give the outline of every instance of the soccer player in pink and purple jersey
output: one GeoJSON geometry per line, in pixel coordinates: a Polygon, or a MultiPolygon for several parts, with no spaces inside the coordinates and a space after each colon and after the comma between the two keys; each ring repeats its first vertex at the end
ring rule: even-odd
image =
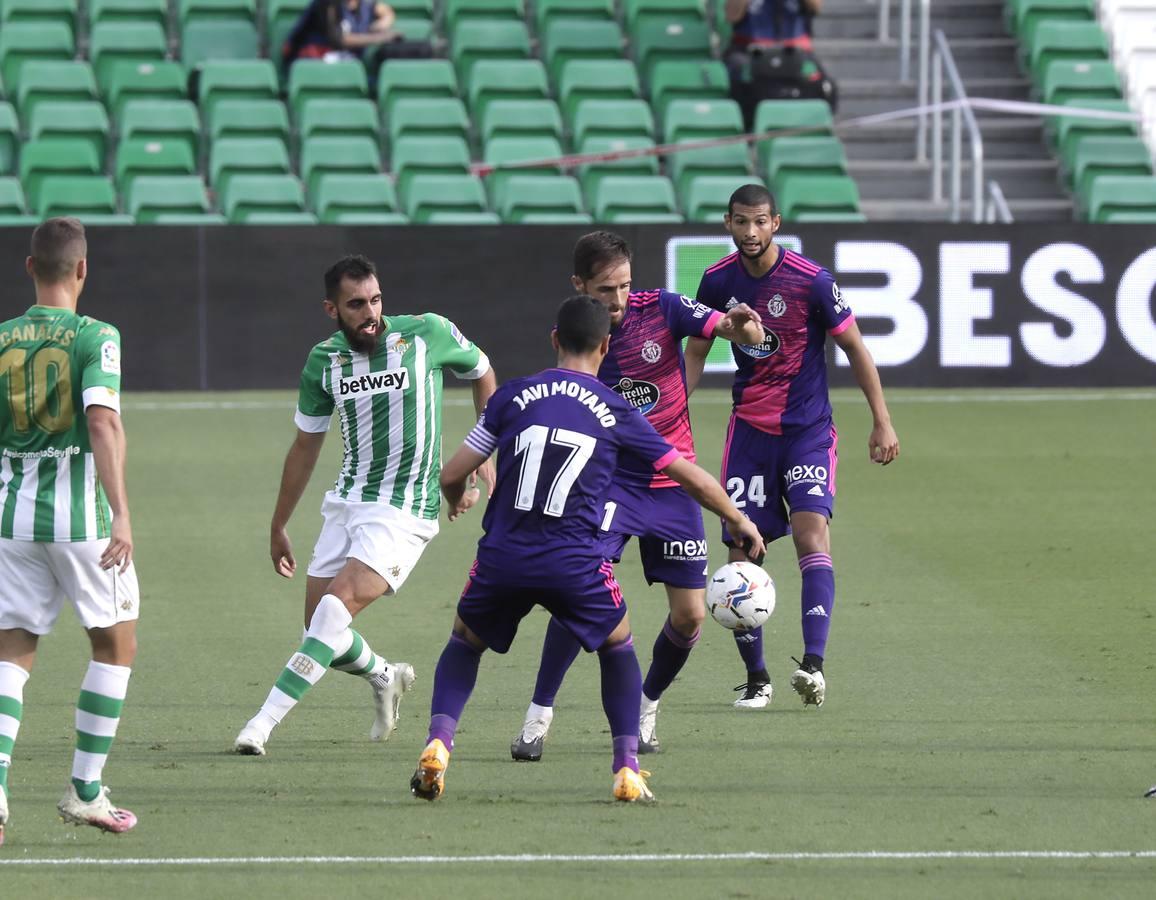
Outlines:
{"type": "MultiPolygon", "coordinates": [[[[899,456],[899,442],[890,419],[877,369],[831,273],[810,259],[775,245],[772,238],[782,223],[773,196],[761,185],[743,185],[731,195],[725,222],[738,250],[704,271],[697,295],[699,302],[721,311],[740,303],[750,305],[762,318],[766,339],[757,345],[733,347],[737,369],[733,389],[734,406],[723,453],[723,483],[734,500],[757,524],[767,543],[791,533],[803,579],[801,605],[804,654],[790,681],[805,705],[823,705],[826,687],[823,664],[835,594],[829,527],[834,505],[837,440],[828,393],[824,345],[828,334],[845,353],[875,420],[867,443],[871,460],[885,466],[899,456]]],[[[748,676],[735,707],[760,710],[769,704],[773,692],[763,659],[762,628],[734,634],[748,676]]],[[[686,352],[688,385],[693,389],[700,379],[710,341],[691,339],[686,352]]],[[[724,526],[723,541],[731,547],[731,561],[744,558],[724,526]]]]}
{"type": "MultiPolygon", "coordinates": [[[[743,304],[721,313],[673,292],[632,288],[631,249],[618,234],[599,230],[581,237],[574,249],[572,284],[578,291],[596,298],[609,310],[612,330],[609,350],[598,371],[598,379],[641,411],[653,427],[687,459],[695,460],[682,347],[684,337],[723,338],[744,343],[760,343],[765,335],[757,317],[743,304]]],[[[659,699],[682,669],[699,637],[703,617],[708,551],[700,506],[669,477],[624,455],[602,518],[606,558],[617,563],[629,538],[636,535],[646,582],[665,584],[670,613],[654,643],[652,662],[646,677],[639,719],[639,752],[650,753],[660,749],[655,729],[659,699]]],[[[552,620],[548,627],[534,692],[522,729],[510,745],[513,759],[539,761],[552,718],[555,696],[581,647],[568,631],[552,620]]]]}

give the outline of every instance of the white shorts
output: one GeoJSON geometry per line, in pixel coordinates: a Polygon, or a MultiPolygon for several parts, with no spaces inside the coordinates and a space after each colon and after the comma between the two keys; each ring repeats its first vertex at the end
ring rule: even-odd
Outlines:
{"type": "Polygon", "coordinates": [[[428,543],[437,535],[439,528],[437,520],[419,519],[386,503],[346,501],[331,491],[326,493],[321,509],[324,521],[307,572],[312,577],[333,578],[338,574],[348,558],[354,558],[364,563],[384,578],[394,593],[398,591],[416,565],[428,543]]]}
{"type": "Polygon", "coordinates": [[[108,539],[58,543],[23,541],[0,538],[0,629],[19,628],[38,635],[47,634],[52,628],[66,599],[71,603],[84,629],[103,628],[138,618],[140,601],[138,582],[134,564],[123,574],[116,569],[101,569],[100,558],[109,543],[108,539]]]}

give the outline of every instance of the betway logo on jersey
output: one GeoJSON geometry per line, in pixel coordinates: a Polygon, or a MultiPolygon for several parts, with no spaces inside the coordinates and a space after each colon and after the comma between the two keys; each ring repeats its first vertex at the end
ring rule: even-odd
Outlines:
{"type": "Polygon", "coordinates": [[[796,465],[783,474],[784,480],[788,488],[798,483],[804,483],[826,484],[828,477],[828,471],[823,465],[796,465]]]}
{"type": "Polygon", "coordinates": [[[765,337],[764,341],[756,345],[737,345],[741,351],[756,359],[764,359],[771,356],[778,351],[781,345],[780,339],[774,332],[765,329],[765,337]]]}
{"type": "Polygon", "coordinates": [[[408,386],[409,373],[407,369],[401,368],[344,377],[339,381],[339,397],[343,398],[365,394],[372,395],[403,390],[408,386]]]}
{"type": "Polygon", "coordinates": [[[612,389],[645,415],[652,411],[658,403],[660,396],[660,391],[657,385],[646,381],[636,380],[625,377],[612,389]]]}

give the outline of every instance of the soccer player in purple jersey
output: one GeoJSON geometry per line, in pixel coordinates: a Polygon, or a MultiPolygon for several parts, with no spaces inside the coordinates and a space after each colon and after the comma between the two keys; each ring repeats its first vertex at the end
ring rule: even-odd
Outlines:
{"type": "MultiPolygon", "coordinates": [[[[763,341],[763,329],[756,315],[743,304],[721,313],[671,291],[632,291],[631,251],[625,240],[612,232],[598,231],[583,236],[574,248],[572,285],[580,292],[596,297],[610,312],[611,339],[608,353],[598,371],[598,379],[640,410],[656,430],[689,460],[695,460],[688,407],[682,344],[684,337],[721,337],[751,345],[763,341]]],[[[655,728],[659,699],[683,667],[699,637],[705,609],[704,601],[708,556],[701,507],[673,480],[625,456],[609,496],[601,526],[606,535],[606,558],[617,563],[630,536],[636,536],[647,584],[665,584],[670,614],[654,643],[652,662],[644,683],[639,722],[639,753],[659,751],[655,728]]],[[[522,728],[510,746],[514,760],[538,761],[553,717],[554,700],[566,673],[581,649],[577,640],[555,620],[548,627],[534,693],[522,728]]]]}
{"type": "MultiPolygon", "coordinates": [[[[793,537],[802,576],[802,628],[805,652],[790,682],[806,705],[822,706],[826,688],[823,665],[835,591],[829,529],[834,504],[837,439],[828,393],[824,345],[828,333],[848,357],[853,375],[865,395],[874,420],[868,443],[870,460],[886,466],[899,456],[899,442],[890,420],[878,372],[851,313],[830,273],[813,261],[772,243],[781,222],[773,196],[761,185],[743,185],[731,195],[725,222],[738,250],[704,271],[696,299],[719,311],[741,302],[751,305],[760,316],[767,332],[763,343],[733,348],[737,369],[733,389],[734,406],[723,454],[723,482],[732,499],[753,518],[768,543],[789,533],[793,537]]],[[[762,628],[734,634],[748,676],[735,707],[761,710],[771,701],[772,689],[763,658],[762,628]]],[[[686,353],[688,384],[696,387],[711,343],[692,339],[686,353]]],[[[724,525],[723,540],[731,547],[731,561],[743,558],[724,525]]]]}
{"type": "Polygon", "coordinates": [[[642,684],[623,598],[603,549],[601,525],[620,457],[630,455],[679,482],[695,500],[723,517],[735,543],[754,557],[766,549],[755,525],[736,508],[716,480],[659,435],[638,410],[596,377],[610,344],[610,314],[598,300],[580,294],[561,305],[553,338],[559,367],[506,383],[491,397],[476,427],[442,471],[441,483],[452,521],[475,504],[479,493],[467,485],[470,473],[499,449],[496,487],[485,511],[477,557],[459,601],[452,633],[435,671],[428,740],[410,784],[415,796],[432,801],[440,796],[458,723],[476,682],[481,654],[489,647],[502,654],[509,649],[521,619],[539,603],[588,651],[598,651],[602,677],[602,698],[612,737],[615,800],[629,801],[653,798],[637,762],[637,726],[642,684]]]}

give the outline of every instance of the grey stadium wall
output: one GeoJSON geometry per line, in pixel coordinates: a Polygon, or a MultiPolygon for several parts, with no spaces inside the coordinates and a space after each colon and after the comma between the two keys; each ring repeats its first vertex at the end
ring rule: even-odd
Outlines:
{"type": "MultiPolygon", "coordinates": [[[[436,311],[452,319],[491,356],[501,379],[527,373],[552,364],[548,335],[555,307],[568,295],[572,243],[590,227],[420,227],[378,228],[212,227],[94,227],[89,230],[90,275],[81,311],[117,324],[124,338],[125,390],[293,388],[309,347],[333,330],[320,308],[323,270],[342,253],[362,252],[377,262],[387,312],[436,311]]],[[[813,225],[783,226],[780,241],[831,269],[853,309],[889,386],[995,387],[1143,386],[1156,384],[1156,232],[1143,226],[813,225]]],[[[638,289],[662,287],[693,295],[703,269],[733,249],[720,227],[625,226],[616,228],[635,249],[634,282],[638,289]]],[[[0,270],[6,274],[0,320],[17,315],[33,301],[24,269],[30,231],[4,228],[0,233],[0,270]]],[[[830,346],[832,384],[851,384],[849,371],[830,346]]],[[[724,384],[725,357],[712,364],[714,383],[724,384]]]]}

